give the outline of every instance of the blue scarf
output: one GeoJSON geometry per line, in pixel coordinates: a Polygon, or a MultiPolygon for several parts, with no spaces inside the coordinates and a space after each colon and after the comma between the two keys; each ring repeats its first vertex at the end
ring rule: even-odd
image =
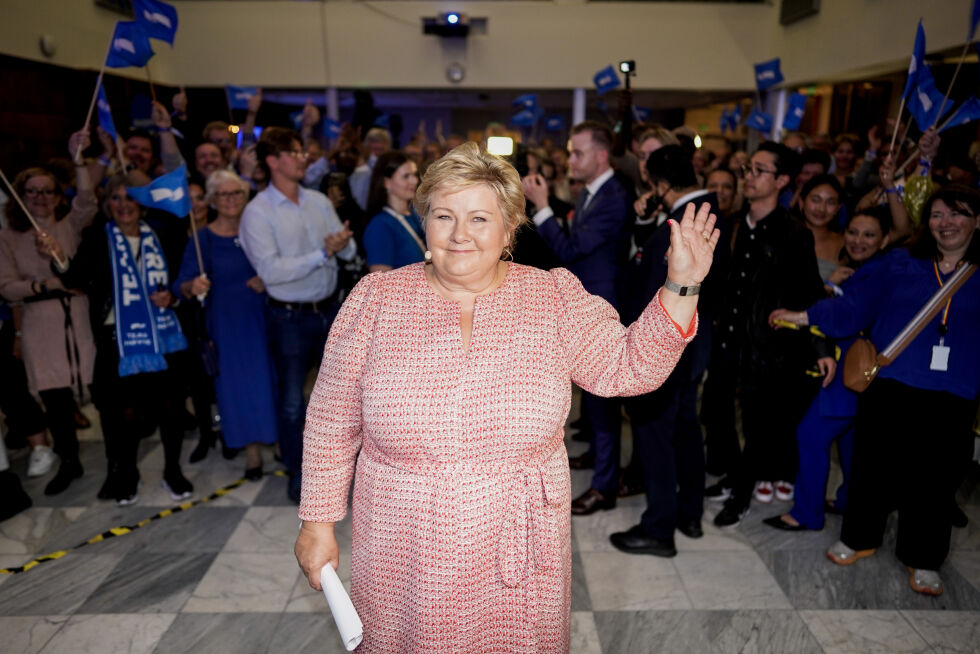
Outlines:
{"type": "Polygon", "coordinates": [[[160,285],[169,287],[168,269],[159,241],[151,228],[140,221],[140,241],[138,262],[133,260],[131,248],[126,237],[114,222],[109,221],[105,228],[109,242],[114,294],[115,327],[120,359],[118,369],[120,377],[142,373],[166,370],[168,366],[163,355],[185,349],[187,344],[175,314],[170,308],[159,308],[152,304],[149,296],[160,285]],[[137,263],[142,261],[142,271],[137,263]]]}

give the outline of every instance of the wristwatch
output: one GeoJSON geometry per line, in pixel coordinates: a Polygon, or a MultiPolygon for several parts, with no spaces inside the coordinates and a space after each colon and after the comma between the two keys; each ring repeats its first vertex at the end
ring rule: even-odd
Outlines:
{"type": "Polygon", "coordinates": [[[700,284],[688,286],[682,286],[673,281],[668,278],[663,286],[670,291],[678,294],[681,296],[690,296],[699,294],[701,286],[700,284]]]}

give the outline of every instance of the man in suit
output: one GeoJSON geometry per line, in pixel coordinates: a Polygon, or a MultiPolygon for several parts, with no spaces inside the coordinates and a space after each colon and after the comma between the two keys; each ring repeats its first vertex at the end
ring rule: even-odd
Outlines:
{"type": "MultiPolygon", "coordinates": [[[[711,351],[711,321],[729,261],[727,247],[718,247],[708,276],[700,286],[698,309],[699,324],[697,336],[687,348],[677,366],[662,386],[654,392],[626,399],[625,405],[631,421],[634,450],[642,467],[647,506],[639,524],[626,531],[611,534],[610,542],[621,551],[671,557],[677,554],[674,538],[675,529],[691,538],[702,537],[701,522],[704,486],[704,456],[702,435],[696,411],[697,390],[711,351]]],[[[635,321],[667,280],[666,254],[670,244],[670,226],[664,221],[651,233],[643,224],[634,234],[634,245],[627,269],[622,308],[624,324],[635,321]]],[[[669,213],[668,220],[680,221],[687,205],[709,203],[713,214],[719,215],[716,196],[700,188],[692,163],[679,145],[667,145],[650,154],[646,162],[646,173],[655,195],[669,213]]],[[[725,224],[720,221],[715,224],[723,231],[719,243],[726,244],[725,224]]]]}
{"type": "MultiPolygon", "coordinates": [[[[546,181],[539,175],[529,175],[524,182],[525,194],[536,210],[532,219],[539,233],[564,266],[578,277],[586,290],[603,298],[618,308],[618,289],[627,252],[633,198],[626,186],[615,177],[610,162],[613,139],[611,130],[600,122],[586,121],[573,127],[571,133],[569,163],[572,177],[583,180],[586,186],[578,196],[568,230],[563,229],[549,205],[546,181]]],[[[583,391],[583,409],[594,433],[592,452],[595,470],[590,489],[572,503],[572,514],[584,515],[614,507],[619,486],[620,404],[616,398],[601,398],[583,391]]]]}

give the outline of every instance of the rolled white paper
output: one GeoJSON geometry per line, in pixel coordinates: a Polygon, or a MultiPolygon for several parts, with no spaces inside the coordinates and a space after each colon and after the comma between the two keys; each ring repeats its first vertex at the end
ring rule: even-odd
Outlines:
{"type": "Polygon", "coordinates": [[[363,625],[343,585],[332,566],[329,563],[322,568],[320,576],[323,593],[329,606],[341,637],[346,649],[351,652],[360,644],[363,638],[363,625]]]}

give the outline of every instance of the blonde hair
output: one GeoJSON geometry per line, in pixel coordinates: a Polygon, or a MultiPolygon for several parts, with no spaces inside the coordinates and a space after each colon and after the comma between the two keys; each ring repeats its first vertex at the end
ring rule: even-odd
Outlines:
{"type": "Polygon", "coordinates": [[[223,169],[219,169],[211,173],[207,178],[205,185],[205,201],[211,204],[218,187],[227,182],[236,182],[246,194],[246,201],[250,188],[250,184],[234,172],[223,169]]]}
{"type": "Polygon", "coordinates": [[[456,147],[428,167],[416,191],[414,207],[425,226],[431,207],[431,196],[438,191],[450,190],[454,192],[482,184],[490,188],[496,197],[507,230],[510,234],[510,244],[503,254],[508,257],[513,246],[516,231],[528,221],[525,211],[525,199],[519,174],[510,163],[481,149],[476,143],[468,142],[456,147]]]}

